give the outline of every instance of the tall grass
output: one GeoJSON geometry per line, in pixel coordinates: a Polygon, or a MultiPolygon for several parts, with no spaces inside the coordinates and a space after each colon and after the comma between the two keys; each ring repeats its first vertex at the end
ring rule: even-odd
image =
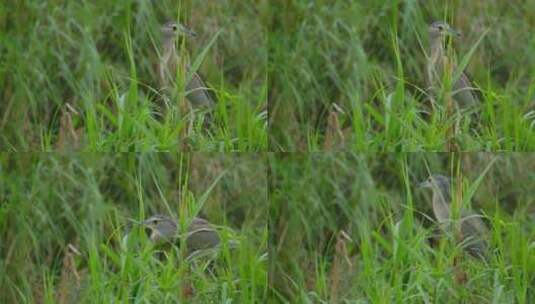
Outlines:
{"type": "Polygon", "coordinates": [[[270,160],[270,244],[274,244],[270,249],[270,296],[278,301],[296,303],[389,303],[393,302],[414,303],[530,303],[535,297],[531,287],[535,282],[534,228],[532,224],[535,209],[531,191],[535,184],[533,154],[447,154],[425,153],[375,155],[371,154],[327,153],[307,155],[290,155],[270,160]],[[429,172],[455,176],[454,189],[463,196],[464,208],[471,208],[483,214],[485,223],[491,231],[489,256],[485,262],[462,254],[462,249],[455,239],[443,234],[438,238],[430,202],[431,194],[417,188],[416,184],[426,178],[429,172]]]}
{"type": "Polygon", "coordinates": [[[2,52],[0,74],[0,148],[5,151],[76,149],[91,151],[169,151],[184,150],[221,151],[255,151],[267,149],[267,114],[265,109],[267,96],[266,72],[267,56],[265,32],[258,18],[265,13],[264,9],[248,3],[221,1],[207,3],[203,1],[158,1],[157,5],[149,1],[78,1],[61,4],[51,1],[24,1],[1,4],[4,18],[0,22],[0,48],[2,52]],[[215,126],[208,131],[203,128],[202,114],[191,114],[180,109],[184,93],[183,85],[177,85],[182,97],[171,101],[168,107],[162,107],[155,67],[160,42],[159,26],[169,20],[179,20],[195,30],[199,35],[198,39],[186,40],[184,51],[189,52],[192,64],[199,58],[200,72],[220,100],[212,116],[215,126]],[[208,48],[209,42],[216,38],[215,43],[208,48]]]}
{"type": "Polygon", "coordinates": [[[134,301],[144,302],[189,301],[198,303],[223,302],[257,303],[265,301],[267,289],[267,199],[265,158],[253,155],[168,154],[78,154],[70,155],[28,154],[0,154],[0,303],[92,303],[134,301]],[[178,248],[171,250],[167,260],[158,259],[143,230],[133,223],[155,213],[169,214],[182,217],[201,216],[208,219],[217,226],[224,244],[212,266],[204,259],[185,260],[185,254],[178,248]],[[231,240],[239,244],[235,249],[227,245],[231,240]]]}
{"type": "Polygon", "coordinates": [[[270,148],[279,151],[315,151],[325,149],[349,149],[363,151],[445,151],[447,141],[454,140],[462,151],[517,151],[532,150],[535,146],[533,114],[534,105],[535,61],[532,29],[534,17],[532,1],[518,1],[512,6],[500,1],[471,2],[445,1],[320,1],[291,1],[275,12],[277,17],[269,32],[269,70],[272,92],[270,100],[270,148]],[[438,99],[436,107],[431,107],[425,92],[424,54],[427,50],[427,24],[437,20],[445,20],[465,34],[461,39],[453,41],[459,64],[466,62],[468,72],[481,92],[478,118],[464,119],[455,138],[449,139],[448,132],[457,120],[447,113],[444,99],[438,99]],[[340,127],[346,136],[335,146],[325,147],[328,118],[334,103],[345,112],[339,115],[340,127]],[[481,37],[481,43],[474,48],[481,37]]]}

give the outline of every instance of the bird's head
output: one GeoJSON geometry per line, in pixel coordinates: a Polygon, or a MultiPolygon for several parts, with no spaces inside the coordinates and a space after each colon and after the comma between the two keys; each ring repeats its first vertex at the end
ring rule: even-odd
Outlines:
{"type": "Polygon", "coordinates": [[[459,32],[452,28],[450,26],[448,23],[441,21],[438,21],[431,23],[428,28],[428,30],[430,37],[434,38],[439,37],[444,37],[450,35],[456,37],[460,37],[461,35],[459,32]]]}
{"type": "Polygon", "coordinates": [[[180,23],[173,21],[169,21],[162,25],[161,30],[162,33],[164,37],[175,37],[182,34],[191,37],[197,37],[197,33],[190,29],[180,23]]]}
{"type": "Polygon", "coordinates": [[[438,193],[441,193],[445,197],[449,197],[450,193],[450,181],[448,177],[438,174],[433,174],[435,175],[431,175],[426,179],[417,185],[419,186],[417,187],[424,188],[430,188],[434,191],[441,191],[438,193]]]}
{"type": "Polygon", "coordinates": [[[145,225],[147,233],[152,241],[156,243],[159,243],[163,241],[167,241],[171,240],[176,234],[177,230],[177,226],[175,222],[171,218],[164,215],[157,214],[152,216],[143,222],[143,225],[145,225]]]}

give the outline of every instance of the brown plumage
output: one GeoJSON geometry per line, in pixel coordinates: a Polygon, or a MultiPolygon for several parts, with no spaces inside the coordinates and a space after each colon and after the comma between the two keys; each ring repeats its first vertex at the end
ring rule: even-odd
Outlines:
{"type": "MultiPolygon", "coordinates": [[[[487,228],[482,220],[480,215],[465,210],[461,210],[460,215],[460,232],[459,239],[462,243],[463,248],[469,253],[476,257],[485,257],[487,250],[487,243],[485,238],[489,234],[487,228]]],[[[418,185],[423,188],[431,188],[433,192],[432,202],[434,215],[442,230],[449,230],[451,221],[451,188],[449,178],[441,175],[433,175],[418,185]]]]}
{"type": "MultiPolygon", "coordinates": [[[[451,28],[447,23],[438,21],[440,22],[433,22],[428,29],[429,34],[430,52],[426,68],[427,84],[428,87],[435,91],[441,88],[442,81],[444,80],[445,67],[450,74],[449,77],[453,77],[453,73],[457,70],[457,66],[445,55],[444,43],[446,36],[450,35],[457,36],[461,36],[458,32],[451,28]]],[[[472,84],[467,75],[463,72],[458,79],[452,86],[452,95],[458,106],[462,108],[476,105],[477,101],[472,84]]]]}
{"type": "MultiPolygon", "coordinates": [[[[217,232],[207,220],[195,217],[191,221],[185,236],[187,251],[192,252],[199,250],[213,248],[219,245],[220,239],[217,232]]],[[[156,244],[174,243],[180,240],[180,236],[176,221],[164,215],[154,215],[142,223],[149,229],[149,238],[156,244]]]]}
{"type": "MultiPolygon", "coordinates": [[[[175,79],[176,71],[180,64],[184,64],[187,74],[191,73],[191,68],[188,63],[183,62],[176,49],[176,41],[179,34],[185,34],[186,36],[195,37],[197,34],[179,23],[171,21],[164,24],[161,29],[163,48],[162,54],[158,64],[158,72],[160,80],[160,84],[164,89],[168,88],[175,79]]],[[[196,72],[191,75],[191,80],[185,85],[186,97],[193,108],[210,108],[214,106],[214,100],[211,95],[207,86],[199,75],[196,72]]]]}

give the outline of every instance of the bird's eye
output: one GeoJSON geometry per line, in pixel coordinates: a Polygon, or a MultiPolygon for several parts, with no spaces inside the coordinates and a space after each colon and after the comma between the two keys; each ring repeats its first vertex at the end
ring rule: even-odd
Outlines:
{"type": "Polygon", "coordinates": [[[172,26],[173,31],[176,31],[177,30],[177,26],[175,25],[172,26]]]}
{"type": "Polygon", "coordinates": [[[441,25],[439,25],[437,26],[440,31],[441,31],[445,28],[441,25]]]}

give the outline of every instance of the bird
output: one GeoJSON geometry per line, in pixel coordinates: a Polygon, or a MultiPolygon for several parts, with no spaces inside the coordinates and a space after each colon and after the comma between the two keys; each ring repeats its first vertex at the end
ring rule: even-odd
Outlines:
{"type": "MultiPolygon", "coordinates": [[[[430,50],[430,54],[427,59],[426,76],[427,86],[433,90],[439,89],[444,78],[444,69],[449,70],[452,72],[457,69],[456,65],[445,55],[446,51],[444,47],[445,39],[448,36],[461,37],[460,33],[451,27],[447,22],[437,21],[430,24],[428,28],[430,50]]],[[[470,80],[466,74],[462,72],[459,77],[452,86],[453,91],[452,96],[456,102],[458,107],[463,108],[471,107],[477,105],[477,99],[474,93],[474,89],[470,80]]],[[[453,74],[449,77],[454,77],[453,74]]]]}
{"type": "MultiPolygon", "coordinates": [[[[487,228],[482,220],[480,215],[473,213],[463,209],[460,213],[460,239],[465,250],[471,255],[478,258],[484,258],[487,251],[487,245],[486,236],[489,234],[487,228]]],[[[419,184],[419,188],[428,188],[432,189],[432,205],[434,215],[441,229],[446,231],[449,229],[451,221],[451,188],[450,179],[445,176],[438,174],[430,176],[419,184]]]]}
{"type": "MultiPolygon", "coordinates": [[[[161,26],[162,46],[163,50],[159,59],[157,70],[161,87],[166,89],[175,79],[176,71],[179,64],[184,64],[187,73],[191,73],[191,68],[189,64],[181,61],[183,60],[177,51],[176,44],[179,35],[184,35],[190,37],[197,37],[197,33],[180,23],[173,21],[169,21],[161,26]]],[[[198,73],[194,72],[185,87],[186,98],[194,109],[204,108],[207,109],[211,108],[215,105],[214,98],[212,97],[208,87],[198,73]]]]}
{"type": "MultiPolygon", "coordinates": [[[[187,252],[190,253],[201,250],[213,248],[217,247],[220,242],[220,238],[217,232],[207,220],[198,217],[194,217],[189,224],[185,237],[187,252]]],[[[149,239],[156,245],[174,244],[180,241],[181,234],[176,221],[170,217],[160,214],[156,214],[143,221],[143,223],[148,229],[149,239]]]]}

